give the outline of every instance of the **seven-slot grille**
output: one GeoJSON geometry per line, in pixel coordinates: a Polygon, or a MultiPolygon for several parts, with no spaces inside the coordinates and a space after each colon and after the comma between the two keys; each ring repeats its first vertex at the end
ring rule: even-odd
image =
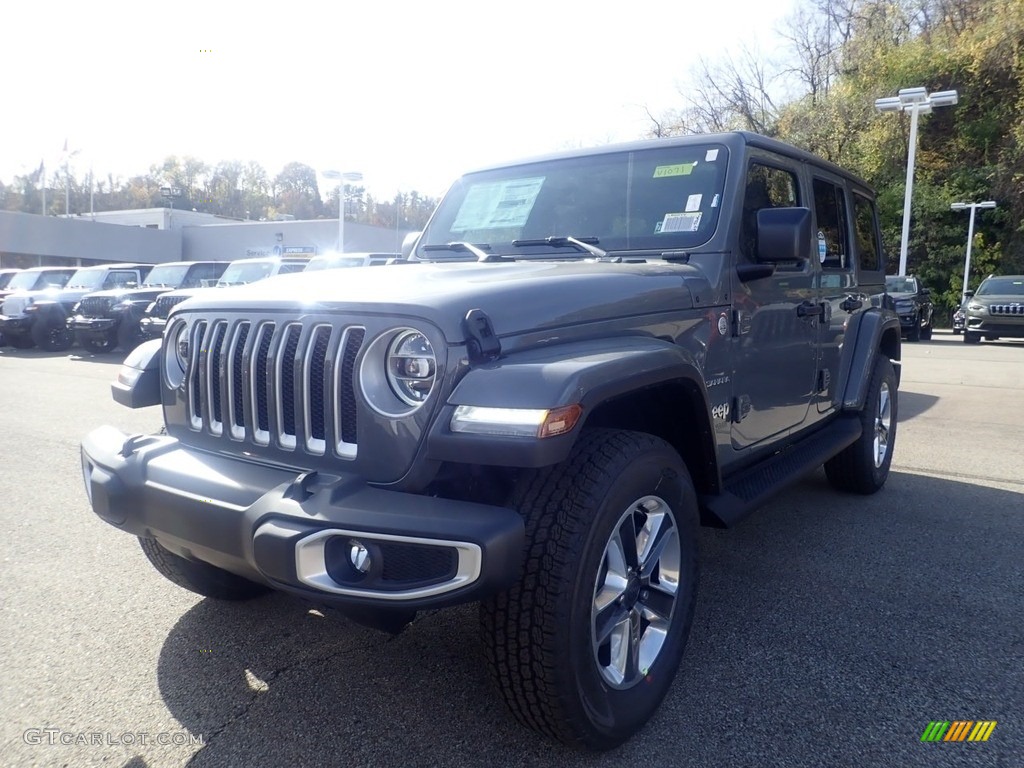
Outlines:
{"type": "Polygon", "coordinates": [[[995,304],[990,306],[989,310],[991,315],[1008,316],[1020,316],[1024,317],[1024,304],[1015,303],[1009,304],[995,304]]]}
{"type": "Polygon", "coordinates": [[[188,298],[188,296],[172,296],[162,295],[157,298],[153,309],[150,315],[156,317],[167,318],[172,308],[188,298]]]}
{"type": "Polygon", "coordinates": [[[79,309],[80,314],[86,317],[91,317],[102,318],[107,316],[113,304],[113,297],[87,297],[82,299],[79,309]]]}
{"type": "Polygon", "coordinates": [[[188,416],[192,428],[217,436],[227,434],[235,440],[323,456],[327,452],[342,458],[355,458],[357,445],[355,362],[366,332],[361,326],[337,326],[321,322],[225,320],[199,320],[190,328],[187,382],[188,416]]]}

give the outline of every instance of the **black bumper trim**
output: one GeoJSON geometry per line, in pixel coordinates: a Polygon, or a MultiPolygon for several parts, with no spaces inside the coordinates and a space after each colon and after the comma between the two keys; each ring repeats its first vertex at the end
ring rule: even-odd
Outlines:
{"type": "Polygon", "coordinates": [[[111,427],[100,427],[82,441],[83,469],[93,511],[106,521],[134,535],[153,538],[179,556],[200,560],[237,574],[333,607],[358,606],[422,609],[475,601],[509,587],[519,577],[525,538],[523,519],[516,511],[505,508],[373,488],[356,476],[319,474],[310,478],[301,472],[188,449],[169,436],[150,436],[129,444],[129,436],[111,427]],[[374,535],[465,543],[480,549],[480,568],[477,577],[446,592],[402,599],[389,596],[342,594],[307,586],[296,577],[296,544],[304,538],[327,530],[360,532],[372,539],[374,535]],[[294,482],[302,476],[302,493],[295,493],[294,482]]]}

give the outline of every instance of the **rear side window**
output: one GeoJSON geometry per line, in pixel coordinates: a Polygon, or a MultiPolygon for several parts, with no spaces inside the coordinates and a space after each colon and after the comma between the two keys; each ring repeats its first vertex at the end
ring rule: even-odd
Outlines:
{"type": "Polygon", "coordinates": [[[854,192],[854,224],[858,258],[861,270],[868,271],[878,271],[882,269],[880,257],[880,248],[878,240],[878,229],[876,225],[876,211],[873,201],[854,192]]]}
{"type": "Polygon", "coordinates": [[[816,234],[818,257],[824,270],[848,270],[852,267],[848,249],[849,237],[846,204],[846,196],[843,187],[829,181],[815,178],[813,184],[815,215],[818,229],[816,234]]]}

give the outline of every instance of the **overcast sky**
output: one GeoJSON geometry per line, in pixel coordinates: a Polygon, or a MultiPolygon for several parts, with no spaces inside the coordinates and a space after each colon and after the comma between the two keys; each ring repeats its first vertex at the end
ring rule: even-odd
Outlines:
{"type": "Polygon", "coordinates": [[[286,162],[299,161],[317,168],[359,171],[371,192],[388,197],[398,189],[439,196],[461,172],[493,162],[568,148],[639,138],[650,125],[643,107],[656,114],[678,105],[699,56],[716,59],[746,43],[768,56],[777,55],[780,44],[774,33],[792,7],[792,0],[632,0],[514,0],[502,3],[398,0],[251,2],[177,0],[165,3],[112,0],[8,4],[0,34],[5,73],[0,98],[0,179],[9,184],[15,175],[36,169],[43,158],[54,169],[66,138],[81,178],[92,164],[97,174],[134,175],[172,154],[195,156],[211,164],[230,159],[258,161],[273,177],[286,162]]]}

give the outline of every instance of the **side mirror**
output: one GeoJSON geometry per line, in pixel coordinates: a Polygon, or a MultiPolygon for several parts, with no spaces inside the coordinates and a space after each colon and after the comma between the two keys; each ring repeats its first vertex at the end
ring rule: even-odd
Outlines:
{"type": "Polygon", "coordinates": [[[972,290],[966,290],[963,294],[965,298],[970,298],[974,296],[975,292],[972,290]]]}
{"type": "Polygon", "coordinates": [[[757,251],[756,258],[758,262],[771,264],[783,262],[802,262],[810,259],[811,225],[811,213],[808,208],[800,207],[791,208],[770,208],[762,209],[757,212],[757,251]]]}
{"type": "Polygon", "coordinates": [[[422,232],[418,231],[414,231],[407,234],[403,240],[400,251],[403,259],[408,261],[422,232]]]}

